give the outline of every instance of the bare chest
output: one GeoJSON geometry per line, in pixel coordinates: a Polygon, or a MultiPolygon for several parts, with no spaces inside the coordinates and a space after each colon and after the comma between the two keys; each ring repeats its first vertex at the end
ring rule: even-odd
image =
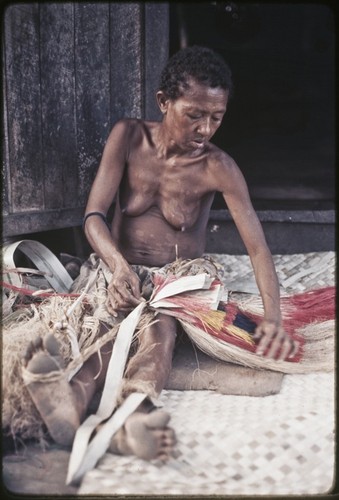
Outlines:
{"type": "Polygon", "coordinates": [[[204,205],[204,201],[209,190],[204,165],[197,163],[184,163],[155,161],[149,158],[145,161],[132,163],[128,165],[123,185],[121,200],[126,215],[135,216],[141,215],[152,208],[156,207],[167,222],[175,228],[191,228],[197,220],[204,205]]]}

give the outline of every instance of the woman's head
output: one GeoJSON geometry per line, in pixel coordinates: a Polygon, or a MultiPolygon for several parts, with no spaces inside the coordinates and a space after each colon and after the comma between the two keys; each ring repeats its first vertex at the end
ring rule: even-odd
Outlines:
{"type": "Polygon", "coordinates": [[[161,75],[159,89],[165,93],[168,98],[174,100],[181,96],[190,86],[190,81],[194,80],[211,88],[219,87],[228,91],[231,96],[233,87],[231,70],[227,64],[221,56],[209,48],[197,46],[192,46],[180,50],[170,58],[161,75]]]}

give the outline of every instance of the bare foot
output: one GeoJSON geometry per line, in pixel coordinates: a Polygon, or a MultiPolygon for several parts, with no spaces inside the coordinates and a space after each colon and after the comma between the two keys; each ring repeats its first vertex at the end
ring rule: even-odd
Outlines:
{"type": "Polygon", "coordinates": [[[72,445],[76,429],[80,426],[79,412],[77,410],[75,396],[67,379],[62,373],[64,367],[64,363],[59,351],[59,346],[57,341],[53,335],[49,334],[43,339],[39,338],[34,342],[30,343],[24,359],[24,364],[27,370],[33,374],[45,374],[53,372],[61,375],[56,380],[46,382],[30,381],[28,376],[24,377],[26,386],[34,403],[47,427],[50,434],[56,443],[66,446],[72,445]]]}
{"type": "Polygon", "coordinates": [[[134,412],[127,420],[123,428],[113,438],[109,450],[113,453],[120,453],[124,455],[133,455],[146,460],[159,459],[166,462],[172,454],[176,439],[174,430],[166,426],[171,418],[165,411],[157,410],[149,413],[134,412]]]}

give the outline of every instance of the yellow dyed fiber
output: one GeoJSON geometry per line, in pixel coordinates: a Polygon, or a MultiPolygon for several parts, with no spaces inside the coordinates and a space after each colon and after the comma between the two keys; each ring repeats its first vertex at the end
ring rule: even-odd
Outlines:
{"type": "Polygon", "coordinates": [[[226,328],[224,323],[227,313],[217,310],[207,312],[196,312],[196,316],[202,323],[206,327],[210,328],[214,331],[216,335],[223,332],[223,331],[227,330],[227,334],[240,338],[251,345],[255,344],[250,334],[244,330],[229,323],[226,328]]]}
{"type": "Polygon", "coordinates": [[[195,314],[198,319],[205,325],[209,326],[212,329],[217,333],[221,331],[223,327],[224,321],[226,314],[222,311],[214,310],[212,311],[204,312],[200,311],[196,311],[195,314]]]}
{"type": "Polygon", "coordinates": [[[250,334],[249,334],[244,330],[234,325],[231,324],[227,326],[227,333],[229,333],[237,337],[242,339],[248,343],[252,345],[256,344],[255,343],[250,334]]]}

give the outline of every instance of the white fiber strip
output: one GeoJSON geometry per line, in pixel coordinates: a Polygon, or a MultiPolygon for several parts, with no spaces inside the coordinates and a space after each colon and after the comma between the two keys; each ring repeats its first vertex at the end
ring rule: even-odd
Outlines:
{"type": "Polygon", "coordinates": [[[92,469],[107,450],[110,444],[112,437],[123,425],[127,419],[138,407],[147,396],[146,394],[138,393],[131,393],[108,421],[104,423],[88,446],[81,464],[79,468],[72,477],[71,474],[67,479],[67,485],[70,482],[78,482],[86,472],[92,469]]]}
{"type": "Polygon", "coordinates": [[[133,335],[143,310],[147,302],[142,302],[122,321],[115,341],[111,358],[108,367],[103,392],[96,415],[90,415],[77,430],[73,444],[69,465],[67,479],[67,483],[72,482],[84,458],[91,435],[97,426],[104,420],[110,417],[116,406],[117,398],[133,335]]]}
{"type": "Polygon", "coordinates": [[[205,272],[201,274],[192,276],[185,276],[181,277],[170,283],[164,286],[160,291],[156,293],[155,297],[151,297],[150,305],[153,306],[156,301],[163,299],[170,296],[176,295],[180,293],[203,288],[209,288],[211,284],[212,280],[205,272]]]}

